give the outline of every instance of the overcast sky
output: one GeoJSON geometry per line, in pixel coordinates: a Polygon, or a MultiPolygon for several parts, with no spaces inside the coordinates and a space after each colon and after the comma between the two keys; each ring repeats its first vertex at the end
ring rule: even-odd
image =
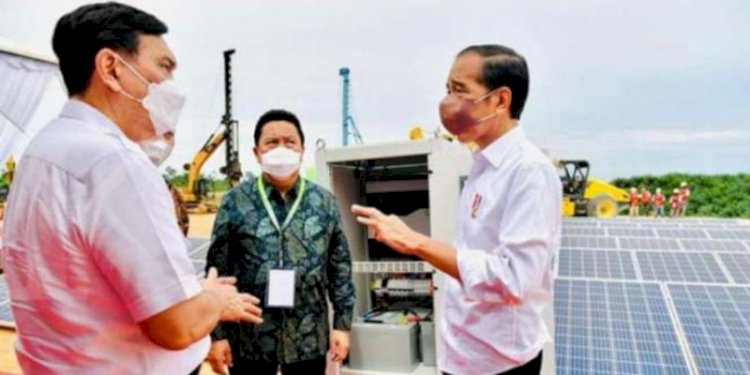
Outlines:
{"type": "MultiPolygon", "coordinates": [[[[217,126],[223,110],[223,49],[236,48],[234,59],[235,117],[240,120],[243,169],[257,169],[250,155],[253,127],[261,112],[271,108],[285,108],[299,114],[308,139],[306,161],[313,164],[314,139],[324,138],[330,146],[341,144],[341,82],[337,72],[343,65],[351,68],[354,117],[367,144],[403,140],[414,123],[433,130],[440,125],[436,106],[444,94],[446,75],[456,52],[469,44],[499,43],[511,46],[528,59],[531,77],[530,95],[521,123],[532,139],[556,158],[585,158],[592,162],[592,175],[604,178],[673,172],[708,173],[750,172],[750,2],[745,0],[709,1],[588,1],[414,1],[400,0],[354,1],[312,0],[304,1],[126,1],[159,17],[171,27],[166,39],[180,60],[176,78],[188,98],[188,105],[182,117],[175,152],[166,164],[179,168],[190,159],[217,126]]],[[[84,2],[67,0],[27,1],[0,0],[0,36],[31,50],[51,55],[50,38],[56,19],[84,2]]],[[[58,82],[53,84],[31,126],[38,127],[56,114],[65,99],[58,82]]],[[[208,171],[217,170],[224,160],[220,151],[208,165],[208,171]]]]}

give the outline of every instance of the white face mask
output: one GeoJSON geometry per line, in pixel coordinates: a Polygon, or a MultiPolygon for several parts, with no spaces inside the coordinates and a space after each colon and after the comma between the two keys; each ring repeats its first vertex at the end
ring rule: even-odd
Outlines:
{"type": "Polygon", "coordinates": [[[261,155],[261,167],[263,171],[274,177],[282,180],[289,177],[299,169],[301,158],[300,154],[283,146],[279,146],[261,155]]]}
{"type": "Polygon", "coordinates": [[[139,142],[138,144],[150,160],[158,167],[168,158],[172,151],[174,146],[174,142],[168,142],[162,137],[158,137],[139,142]]]}
{"type": "Polygon", "coordinates": [[[138,102],[147,110],[157,136],[162,136],[169,132],[175,133],[180,114],[185,104],[186,98],[177,87],[172,79],[165,80],[160,83],[156,83],[150,82],[146,79],[133,67],[117,54],[122,63],[142,81],[147,85],[147,93],[144,98],[139,99],[124,91],[120,92],[125,96],[138,102]]]}

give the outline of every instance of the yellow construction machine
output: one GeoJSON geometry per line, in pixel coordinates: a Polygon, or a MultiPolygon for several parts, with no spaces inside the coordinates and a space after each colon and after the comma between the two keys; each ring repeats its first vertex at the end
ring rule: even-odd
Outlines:
{"type": "Polygon", "coordinates": [[[557,160],[556,165],[560,171],[560,176],[563,188],[563,197],[562,212],[563,216],[586,216],[600,218],[610,218],[617,215],[629,201],[629,193],[605,181],[589,177],[589,162],[585,160],[557,160]]]}
{"type": "MultiPolygon", "coordinates": [[[[206,181],[201,176],[201,171],[203,166],[221,144],[225,142],[230,126],[222,126],[210,136],[206,142],[195,155],[191,163],[183,165],[187,175],[186,185],[183,189],[179,190],[181,202],[188,211],[197,213],[212,212],[216,212],[217,206],[206,201],[209,189],[206,185],[206,181]]],[[[233,170],[231,162],[228,166],[222,167],[222,172],[226,173],[227,170],[233,170]]],[[[233,187],[236,183],[230,182],[236,179],[234,172],[229,181],[233,187]]]]}
{"type": "Polygon", "coordinates": [[[235,53],[235,49],[224,51],[225,109],[219,128],[211,134],[206,142],[194,156],[191,162],[184,165],[187,176],[186,186],[181,189],[170,184],[169,185],[175,204],[178,220],[183,231],[187,233],[189,226],[188,213],[197,213],[216,212],[218,205],[207,200],[209,190],[205,180],[201,176],[201,171],[205,163],[221,145],[225,143],[226,155],[226,164],[221,168],[221,172],[227,176],[230,187],[237,186],[242,176],[242,172],[239,160],[238,143],[238,122],[232,116],[231,56],[235,53]]]}
{"type": "Polygon", "coordinates": [[[241,166],[239,161],[238,142],[238,122],[232,116],[231,56],[235,53],[235,49],[224,51],[225,105],[225,111],[222,117],[220,126],[208,139],[194,157],[191,163],[185,164],[184,168],[187,172],[187,185],[179,191],[181,203],[188,211],[200,213],[215,212],[217,208],[216,204],[210,205],[206,201],[208,190],[205,180],[201,178],[201,170],[205,163],[222,143],[226,143],[226,164],[221,168],[221,172],[227,176],[230,187],[237,186],[242,176],[241,166]]]}

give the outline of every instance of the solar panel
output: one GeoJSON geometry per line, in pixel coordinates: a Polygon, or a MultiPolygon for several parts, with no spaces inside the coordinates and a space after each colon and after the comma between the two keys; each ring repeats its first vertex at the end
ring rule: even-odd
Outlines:
{"type": "Polygon", "coordinates": [[[717,223],[686,223],[681,225],[684,228],[705,229],[725,229],[726,225],[725,224],[717,223]]]}
{"type": "Polygon", "coordinates": [[[590,227],[563,227],[562,232],[564,236],[570,235],[587,236],[602,236],[606,235],[605,229],[597,227],[590,227]]]}
{"type": "Polygon", "coordinates": [[[562,239],[562,247],[571,248],[603,249],[616,249],[617,245],[615,239],[610,237],[584,236],[564,236],[562,239]]]}
{"type": "Polygon", "coordinates": [[[9,295],[7,285],[4,279],[4,276],[0,275],[0,303],[9,299],[9,295]]]}
{"type": "Polygon", "coordinates": [[[738,286],[669,284],[668,289],[675,308],[677,317],[685,336],[698,372],[704,374],[750,375],[750,295],[750,286],[738,286]]]}
{"type": "Polygon", "coordinates": [[[641,227],[647,227],[655,229],[668,229],[681,228],[682,226],[681,224],[674,222],[659,221],[659,222],[644,223],[641,227]]]}
{"type": "Polygon", "coordinates": [[[693,238],[704,239],[708,238],[705,231],[701,229],[687,229],[665,228],[656,229],[657,235],[662,238],[676,238],[680,239],[687,238],[693,238]]]}
{"type": "Polygon", "coordinates": [[[192,259],[192,264],[196,273],[197,277],[202,277],[205,273],[206,262],[205,260],[197,259],[192,259]]]}
{"type": "Polygon", "coordinates": [[[594,220],[583,220],[572,218],[564,218],[563,221],[563,226],[590,226],[597,227],[601,224],[598,221],[594,220]]]}
{"type": "Polygon", "coordinates": [[[732,224],[736,224],[740,223],[740,221],[736,219],[718,218],[702,218],[704,219],[696,220],[697,221],[702,223],[706,223],[710,224],[713,223],[732,224]]]}
{"type": "Polygon", "coordinates": [[[555,284],[555,351],[557,375],[613,374],[691,374],[686,359],[679,345],[675,329],[659,284],[611,281],[558,279],[555,284]]]}
{"type": "Polygon", "coordinates": [[[611,227],[606,229],[609,236],[626,237],[656,237],[655,230],[648,228],[627,228],[615,227],[611,227]]]}
{"type": "Polygon", "coordinates": [[[615,222],[603,222],[602,221],[601,226],[607,228],[639,228],[640,226],[639,224],[634,222],[633,223],[629,222],[617,221],[615,222]]]}
{"type": "Polygon", "coordinates": [[[637,251],[636,255],[643,280],[670,281],[701,282],[709,282],[726,283],[728,280],[722,271],[718,262],[712,253],[690,252],[692,253],[680,252],[671,252],[637,251]]]}
{"type": "Polygon", "coordinates": [[[10,302],[6,300],[6,302],[0,304],[0,322],[11,323],[15,321],[11,310],[10,302]]]}
{"type": "Polygon", "coordinates": [[[680,240],[680,242],[685,250],[711,251],[738,251],[743,252],[747,250],[742,241],[732,240],[718,240],[698,239],[680,240]]]}
{"type": "Polygon", "coordinates": [[[193,259],[205,259],[208,251],[208,247],[210,246],[210,241],[207,239],[190,238],[188,244],[188,250],[189,256],[193,259]]]}
{"type": "Polygon", "coordinates": [[[626,251],[561,249],[559,258],[558,269],[559,276],[582,277],[612,279],[637,279],[634,262],[631,256],[630,252],[626,251]]]}
{"type": "Polygon", "coordinates": [[[0,275],[0,322],[10,323],[15,322],[11,311],[8,288],[4,278],[4,276],[0,275]]]}
{"type": "Polygon", "coordinates": [[[736,283],[745,284],[750,284],[750,254],[732,253],[720,253],[719,256],[733,279],[736,283]]]}
{"type": "Polygon", "coordinates": [[[714,239],[723,239],[746,240],[750,240],[750,229],[724,229],[720,230],[708,230],[708,234],[714,239]]]}
{"type": "Polygon", "coordinates": [[[619,239],[620,248],[623,249],[657,250],[677,250],[681,249],[680,245],[676,239],[648,238],[623,237],[619,239]]]}

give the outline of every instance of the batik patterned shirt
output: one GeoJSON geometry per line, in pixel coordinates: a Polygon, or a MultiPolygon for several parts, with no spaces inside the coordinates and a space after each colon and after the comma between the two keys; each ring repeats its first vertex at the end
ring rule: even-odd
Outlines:
{"type": "Polygon", "coordinates": [[[234,353],[244,359],[283,363],[292,363],[314,359],[326,354],[329,343],[329,322],[328,297],[333,308],[333,329],[350,331],[355,297],[348,245],[342,229],[338,207],[333,194],[306,180],[304,192],[300,191],[300,180],[284,197],[268,183],[264,183],[264,192],[281,226],[298,196],[303,194],[298,209],[281,235],[270,219],[260,195],[257,179],[241,183],[223,198],[214,226],[206,267],[216,267],[220,275],[237,277],[237,289],[258,297],[261,301],[264,322],[258,326],[248,323],[221,323],[212,334],[213,340],[228,339],[234,353]],[[273,308],[265,306],[269,271],[280,268],[295,271],[294,308],[273,308]]]}

